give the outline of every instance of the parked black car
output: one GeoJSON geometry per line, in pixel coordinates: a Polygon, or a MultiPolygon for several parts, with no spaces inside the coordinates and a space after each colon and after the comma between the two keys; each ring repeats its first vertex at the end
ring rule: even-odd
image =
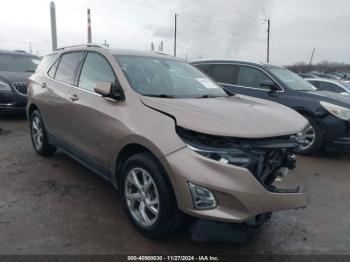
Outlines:
{"type": "Polygon", "coordinates": [[[282,67],[268,64],[226,60],[202,60],[192,62],[192,64],[210,76],[229,91],[236,93],[265,99],[277,102],[292,108],[307,118],[311,125],[305,130],[303,134],[299,134],[305,141],[303,146],[299,149],[299,153],[304,154],[310,154],[318,151],[324,148],[346,148],[350,149],[350,97],[327,91],[317,91],[315,87],[296,74],[282,67]]]}
{"type": "Polygon", "coordinates": [[[40,61],[40,57],[21,51],[0,51],[0,111],[24,111],[26,106],[27,84],[28,79],[35,71],[37,66],[40,61]]]}

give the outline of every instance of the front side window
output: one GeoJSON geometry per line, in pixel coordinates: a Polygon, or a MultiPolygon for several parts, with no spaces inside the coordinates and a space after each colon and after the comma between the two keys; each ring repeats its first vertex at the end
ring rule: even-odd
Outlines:
{"type": "Polygon", "coordinates": [[[272,67],[267,69],[266,69],[282,82],[286,86],[290,89],[292,90],[299,91],[313,91],[317,89],[314,86],[298,75],[287,69],[280,67],[272,67]]]}
{"type": "Polygon", "coordinates": [[[308,82],[318,89],[320,85],[320,82],[319,81],[315,81],[311,80],[313,81],[308,81],[308,82]]]}
{"type": "Polygon", "coordinates": [[[261,87],[261,84],[265,81],[271,81],[271,80],[265,73],[258,69],[252,67],[244,66],[240,66],[240,69],[238,75],[237,81],[237,85],[245,87],[255,88],[262,89],[270,90],[270,88],[266,87],[261,87]]]}
{"type": "Polygon", "coordinates": [[[109,63],[102,55],[95,53],[88,53],[81,72],[80,77],[78,84],[79,87],[84,89],[90,91],[94,92],[94,84],[97,82],[109,82],[113,84],[115,83],[116,77],[114,73],[112,68],[109,63]]]}
{"type": "Polygon", "coordinates": [[[121,55],[116,57],[129,83],[134,90],[144,96],[150,96],[176,98],[193,98],[210,97],[229,96],[222,88],[200,71],[186,62],[165,58],[146,57],[136,56],[127,56],[121,55]]]}
{"type": "Polygon", "coordinates": [[[211,75],[218,83],[229,84],[234,84],[234,79],[236,71],[237,66],[231,65],[227,65],[221,64],[223,65],[215,65],[214,69],[211,75]]]}
{"type": "Polygon", "coordinates": [[[60,61],[55,75],[55,79],[74,86],[74,82],[77,68],[81,61],[83,57],[83,53],[81,52],[71,52],[63,55],[60,61]]]}
{"type": "Polygon", "coordinates": [[[197,65],[193,65],[202,71],[203,72],[207,74],[208,74],[208,73],[210,69],[211,65],[207,64],[201,64],[197,65]]]}
{"type": "Polygon", "coordinates": [[[35,72],[35,71],[37,67],[40,62],[40,59],[36,57],[32,56],[16,54],[0,54],[0,71],[21,72],[35,72]]]}

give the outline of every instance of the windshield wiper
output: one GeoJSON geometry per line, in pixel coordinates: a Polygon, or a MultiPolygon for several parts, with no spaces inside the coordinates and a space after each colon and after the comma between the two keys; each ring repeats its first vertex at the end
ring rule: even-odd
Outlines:
{"type": "Polygon", "coordinates": [[[28,72],[33,73],[36,71],[32,70],[27,70],[24,72],[28,72]]]}
{"type": "Polygon", "coordinates": [[[205,94],[207,95],[203,95],[197,98],[215,98],[219,96],[209,95],[211,94],[209,94],[205,94]]]}
{"type": "Polygon", "coordinates": [[[145,95],[146,96],[152,97],[165,98],[175,98],[175,97],[170,95],[164,94],[163,94],[147,95],[149,94],[145,95]]]}
{"type": "Polygon", "coordinates": [[[228,94],[227,96],[223,95],[215,95],[205,94],[207,95],[203,95],[199,97],[196,97],[200,99],[201,98],[217,98],[230,96],[232,96],[228,94]]]}

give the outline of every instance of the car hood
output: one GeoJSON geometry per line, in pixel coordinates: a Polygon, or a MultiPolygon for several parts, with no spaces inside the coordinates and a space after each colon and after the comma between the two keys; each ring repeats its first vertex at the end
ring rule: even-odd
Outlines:
{"type": "Polygon", "coordinates": [[[320,101],[323,101],[335,104],[340,106],[344,106],[348,108],[350,108],[350,96],[346,96],[338,93],[327,91],[306,91],[303,93],[305,93],[310,97],[311,95],[314,99],[315,98],[320,101]]]}
{"type": "Polygon", "coordinates": [[[4,82],[8,84],[12,84],[14,82],[27,82],[28,78],[34,73],[30,72],[14,72],[4,71],[0,71],[0,81],[4,82]]]}
{"type": "Polygon", "coordinates": [[[264,138],[282,136],[298,133],[304,129],[308,123],[306,119],[297,112],[282,105],[256,98],[239,95],[231,97],[199,99],[168,99],[162,98],[140,97],[143,104],[155,110],[162,112],[175,118],[177,125],[191,130],[207,134],[222,136],[226,136],[244,138],[264,138]]]}

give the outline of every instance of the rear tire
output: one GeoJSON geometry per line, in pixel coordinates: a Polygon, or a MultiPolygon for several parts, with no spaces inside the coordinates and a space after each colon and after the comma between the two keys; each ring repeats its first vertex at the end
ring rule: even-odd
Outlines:
{"type": "Polygon", "coordinates": [[[324,142],[324,136],[321,129],[315,120],[311,117],[307,115],[302,115],[309,121],[311,128],[306,135],[310,136],[314,135],[314,139],[312,140],[311,141],[309,145],[303,148],[296,150],[296,153],[303,155],[310,155],[318,152],[322,149],[324,142]]]}
{"type": "Polygon", "coordinates": [[[43,120],[39,111],[35,109],[30,116],[30,130],[32,143],[35,151],[38,155],[45,156],[51,156],[56,152],[56,148],[49,144],[48,140],[47,139],[47,133],[44,124],[43,120]]]}
{"type": "Polygon", "coordinates": [[[121,191],[123,205],[131,222],[136,229],[148,238],[157,239],[161,238],[173,232],[181,227],[184,216],[178,208],[173,191],[166,173],[158,161],[149,153],[141,153],[131,157],[124,163],[121,174],[122,178],[122,182],[120,187],[121,191]]]}

